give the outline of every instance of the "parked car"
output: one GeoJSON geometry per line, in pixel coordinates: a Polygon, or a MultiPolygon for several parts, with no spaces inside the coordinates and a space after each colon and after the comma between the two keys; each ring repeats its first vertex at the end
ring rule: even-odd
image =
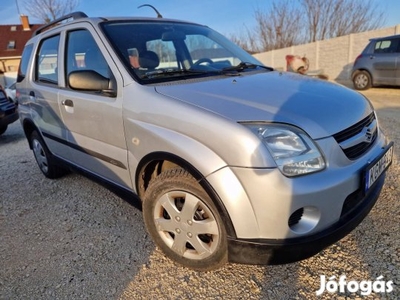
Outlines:
{"type": "Polygon", "coordinates": [[[367,46],[360,55],[356,58],[352,70],[352,76],[351,76],[355,89],[360,90],[365,90],[373,86],[385,85],[400,86],[400,35],[395,35],[391,36],[371,39],[367,46]]]}
{"type": "Polygon", "coordinates": [[[16,82],[13,83],[7,87],[6,86],[5,91],[7,95],[10,100],[17,104],[16,89],[16,82]]]}
{"type": "Polygon", "coordinates": [[[220,267],[227,261],[257,264],[287,263],[310,257],[345,236],[363,220],[377,200],[385,180],[385,173],[392,160],[393,145],[379,128],[376,114],[370,102],[357,92],[332,83],[287,72],[279,72],[263,65],[253,57],[213,30],[205,26],[183,21],[158,18],[91,18],[78,11],[57,20],[37,30],[25,46],[17,79],[21,124],[40,169],[47,178],[61,177],[71,165],[139,196],[142,202],[144,221],[149,234],[166,255],[182,265],[199,270],[210,270],[220,267]]]}
{"type": "Polygon", "coordinates": [[[13,123],[14,122],[19,119],[17,106],[8,98],[6,93],[4,89],[0,85],[0,135],[4,133],[7,129],[9,124],[13,123]]]}

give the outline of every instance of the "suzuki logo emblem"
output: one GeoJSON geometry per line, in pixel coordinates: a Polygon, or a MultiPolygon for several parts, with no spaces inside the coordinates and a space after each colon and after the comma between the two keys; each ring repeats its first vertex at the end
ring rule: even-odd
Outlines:
{"type": "Polygon", "coordinates": [[[372,134],[370,130],[369,129],[366,131],[365,138],[365,142],[370,143],[371,143],[372,139],[372,134]]]}
{"type": "Polygon", "coordinates": [[[365,136],[364,137],[364,142],[369,143],[371,143],[373,138],[373,136],[377,129],[377,124],[375,119],[369,126],[364,127],[365,136]]]}

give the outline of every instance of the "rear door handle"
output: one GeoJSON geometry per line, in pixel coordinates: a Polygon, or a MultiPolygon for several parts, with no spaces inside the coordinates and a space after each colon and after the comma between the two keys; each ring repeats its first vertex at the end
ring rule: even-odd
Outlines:
{"type": "Polygon", "coordinates": [[[65,99],[67,100],[63,100],[61,104],[64,106],[73,107],[74,107],[73,101],[69,99],[65,99]]]}

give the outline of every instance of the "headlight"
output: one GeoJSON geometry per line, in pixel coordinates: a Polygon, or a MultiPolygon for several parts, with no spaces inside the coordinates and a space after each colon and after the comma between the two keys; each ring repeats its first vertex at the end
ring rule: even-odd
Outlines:
{"type": "Polygon", "coordinates": [[[250,128],[262,141],[266,145],[268,149],[282,173],[287,176],[296,176],[316,172],[325,169],[325,162],[318,148],[313,141],[309,138],[307,134],[298,128],[282,124],[243,124],[250,128]]]}

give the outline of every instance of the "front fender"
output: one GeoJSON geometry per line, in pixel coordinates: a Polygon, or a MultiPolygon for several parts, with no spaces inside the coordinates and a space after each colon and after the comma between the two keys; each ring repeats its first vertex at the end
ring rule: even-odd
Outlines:
{"type": "Polygon", "coordinates": [[[227,165],[223,159],[210,149],[201,143],[189,137],[175,131],[137,120],[129,118],[127,118],[125,125],[130,168],[132,178],[135,178],[136,170],[140,161],[146,156],[152,153],[159,152],[169,153],[179,157],[190,164],[201,173],[204,177],[227,165]]]}
{"type": "MultiPolygon", "coordinates": [[[[186,162],[188,166],[193,167],[208,183],[217,197],[216,201],[221,201],[223,211],[228,213],[224,216],[230,219],[233,225],[234,231],[230,231],[232,237],[238,233],[243,234],[242,229],[243,222],[246,223],[246,228],[258,233],[258,228],[252,206],[239,180],[227,166],[226,162],[213,151],[201,143],[191,138],[180,133],[151,124],[132,119],[127,119],[126,129],[127,136],[132,137],[128,142],[129,163],[131,166],[131,178],[137,178],[138,166],[142,165],[142,160],[146,160],[150,156],[154,159],[160,152],[160,160],[164,159],[166,154],[177,157],[186,162]],[[239,223],[239,227],[234,226],[239,223]]],[[[135,188],[140,189],[137,185],[138,180],[136,180],[135,188]]]]}

